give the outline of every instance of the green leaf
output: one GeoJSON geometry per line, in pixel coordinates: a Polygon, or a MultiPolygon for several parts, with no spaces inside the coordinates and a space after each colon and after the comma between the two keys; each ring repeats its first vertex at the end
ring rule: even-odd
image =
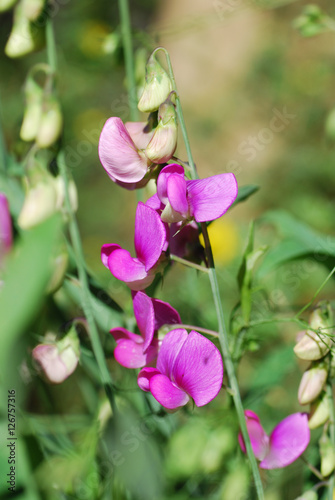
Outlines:
{"type": "Polygon", "coordinates": [[[246,185],[238,188],[238,193],[237,197],[232,206],[234,206],[241,202],[242,202],[248,199],[248,198],[259,190],[259,186],[255,185],[246,185]]]}

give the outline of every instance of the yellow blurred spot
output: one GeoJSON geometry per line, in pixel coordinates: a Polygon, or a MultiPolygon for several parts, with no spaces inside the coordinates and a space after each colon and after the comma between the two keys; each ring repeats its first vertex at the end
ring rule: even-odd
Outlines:
{"type": "MultiPolygon", "coordinates": [[[[218,264],[225,264],[231,261],[235,256],[237,252],[239,243],[239,238],[237,229],[234,223],[226,218],[224,219],[219,219],[211,223],[208,229],[208,231],[215,261],[218,264]]],[[[204,245],[202,234],[200,237],[201,244],[204,245]]]]}
{"type": "Polygon", "coordinates": [[[109,34],[110,30],[107,24],[102,23],[98,21],[89,21],[84,24],[79,33],[79,46],[81,50],[85,55],[89,57],[93,57],[100,56],[104,54],[104,45],[106,38],[109,34]]]}
{"type": "Polygon", "coordinates": [[[74,119],[73,128],[74,134],[77,140],[81,140],[85,139],[94,144],[98,145],[99,136],[101,132],[103,126],[108,117],[105,111],[95,108],[90,108],[77,115],[74,119]]]}

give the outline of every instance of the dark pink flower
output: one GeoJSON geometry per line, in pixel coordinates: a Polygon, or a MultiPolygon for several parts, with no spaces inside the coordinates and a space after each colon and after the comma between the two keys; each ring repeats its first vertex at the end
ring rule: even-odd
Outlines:
{"type": "Polygon", "coordinates": [[[0,267],[4,257],[10,250],[12,246],[12,225],[7,198],[4,194],[0,192],[0,267]]]}
{"type": "Polygon", "coordinates": [[[144,292],[133,292],[133,305],[135,318],[140,332],[140,336],[131,332],[123,328],[115,328],[110,331],[116,341],[117,345],[114,351],[114,357],[121,365],[130,368],[139,368],[152,363],[156,360],[159,346],[158,339],[153,337],[164,324],[176,324],[181,322],[178,312],[167,303],[159,300],[148,297],[144,292]]]}
{"type": "Polygon", "coordinates": [[[222,216],[234,202],[237,196],[238,190],[237,181],[232,173],[219,174],[208,178],[196,180],[186,180],[184,176],[184,171],[183,167],[177,164],[170,164],[162,169],[157,180],[157,194],[152,197],[147,201],[147,205],[158,210],[162,210],[161,217],[164,222],[178,222],[193,219],[198,222],[202,222],[214,220],[222,216]]]}
{"type": "Polygon", "coordinates": [[[212,342],[197,332],[192,331],[188,334],[185,329],[177,329],[169,332],[164,338],[158,355],[156,368],[144,368],[139,372],[138,383],[141,389],[151,392],[157,401],[167,409],[174,409],[184,405],[192,398],[197,406],[203,406],[215,398],[219,392],[222,385],[223,375],[223,365],[221,356],[219,351],[212,342]]]}
{"type": "Polygon", "coordinates": [[[162,256],[162,252],[166,249],[167,243],[167,235],[165,226],[156,211],[139,201],[137,208],[135,220],[135,236],[134,241],[136,254],[136,258],[131,257],[130,253],[115,243],[102,245],[101,254],[101,258],[103,263],[117,279],[123,281],[133,290],[142,290],[149,286],[153,281],[162,256]]]}
{"type": "MultiPolygon", "coordinates": [[[[305,413],[297,413],[290,415],[284,419],[275,427],[270,436],[266,434],[261,424],[258,416],[250,410],[245,410],[246,423],[248,432],[255,457],[261,461],[260,467],[264,469],[272,469],[286,467],[296,460],[306,449],[310,440],[310,432],[308,424],[308,415],[305,413]]],[[[239,443],[243,452],[247,452],[242,435],[239,433],[239,443]]]]}

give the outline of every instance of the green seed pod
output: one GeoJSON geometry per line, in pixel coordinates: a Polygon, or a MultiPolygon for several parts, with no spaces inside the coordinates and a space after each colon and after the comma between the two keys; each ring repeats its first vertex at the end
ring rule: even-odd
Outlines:
{"type": "Polygon", "coordinates": [[[143,112],[148,113],[158,110],[159,106],[167,99],[169,94],[173,90],[171,81],[168,75],[157,60],[153,52],[148,61],[146,67],[146,72],[145,83],[142,95],[138,104],[138,109],[143,112]]]}

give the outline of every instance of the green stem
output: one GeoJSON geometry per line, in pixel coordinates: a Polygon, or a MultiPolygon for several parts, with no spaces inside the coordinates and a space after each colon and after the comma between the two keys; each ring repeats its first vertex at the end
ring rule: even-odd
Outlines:
{"type": "Polygon", "coordinates": [[[198,326],[185,324],[171,324],[165,326],[169,328],[169,330],[178,329],[194,330],[200,332],[216,337],[219,337],[219,333],[212,330],[206,329],[198,326]]]}
{"type": "Polygon", "coordinates": [[[0,104],[0,174],[6,174],[7,164],[7,154],[4,137],[2,125],[2,112],[1,101],[0,104]]]}
{"type": "Polygon", "coordinates": [[[323,282],[317,290],[310,301],[295,315],[295,318],[299,318],[300,315],[311,306],[315,299],[326,284],[335,272],[335,267],[334,267],[323,282]]]}
{"type": "Polygon", "coordinates": [[[128,0],[118,0],[119,9],[121,26],[122,41],[124,54],[126,73],[130,114],[130,121],[137,121],[138,117],[135,74],[134,67],[134,62],[131,29],[130,16],[128,0]]]}
{"type": "Polygon", "coordinates": [[[209,273],[208,268],[205,267],[192,262],[177,256],[173,254],[170,254],[170,259],[184,265],[188,267],[190,267],[202,272],[209,273]]]}
{"type": "MultiPolygon", "coordinates": [[[[228,337],[225,324],[218,283],[211,246],[207,229],[206,223],[202,223],[201,226],[205,244],[205,249],[207,260],[207,264],[212,291],[213,298],[217,314],[219,337],[225,368],[227,372],[230,386],[232,390],[232,395],[241,431],[245,444],[247,455],[250,462],[258,500],[264,500],[264,493],[257,462],[252,449],[250,440],[246,425],[244,411],[234,366],[229,349],[228,337]]],[[[176,105],[177,113],[187,153],[191,172],[193,179],[199,179],[193,158],[179,96],[177,90],[171,62],[168,52],[163,48],[159,48],[155,50],[163,50],[166,56],[170,75],[176,95],[176,105]]]]}
{"type": "Polygon", "coordinates": [[[300,458],[311,471],[316,477],[322,481],[324,481],[324,478],[320,472],[309,462],[308,461],[302,454],[300,457],[300,458]]]}
{"type": "MultiPolygon", "coordinates": [[[[93,350],[100,372],[101,380],[113,411],[114,413],[116,409],[113,393],[112,380],[106,362],[104,352],[100,340],[98,331],[95,322],[92,307],[88,281],[85,265],[84,257],[78,225],[72,208],[69,191],[69,182],[65,159],[64,152],[60,151],[58,155],[58,162],[60,173],[63,179],[65,188],[65,204],[69,219],[69,230],[76,261],[80,283],[81,283],[82,303],[84,312],[89,328],[89,334],[93,350]]],[[[52,23],[50,17],[47,22],[46,37],[48,62],[54,72],[56,72],[56,47],[52,23]]]]}
{"type": "MultiPolygon", "coordinates": [[[[333,444],[333,449],[335,449],[335,413],[333,393],[332,381],[329,375],[326,387],[326,391],[327,397],[329,401],[330,414],[329,425],[329,431],[331,443],[333,444]]],[[[328,492],[328,496],[329,500],[333,500],[333,495],[335,487],[335,472],[334,470],[329,479],[328,492]]]]}

